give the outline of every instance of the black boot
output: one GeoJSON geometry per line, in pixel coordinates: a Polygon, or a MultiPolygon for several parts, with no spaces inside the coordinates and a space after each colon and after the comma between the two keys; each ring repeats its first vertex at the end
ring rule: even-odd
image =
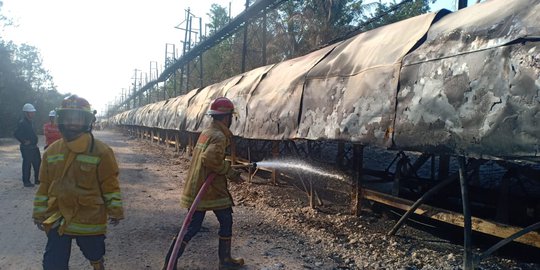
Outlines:
{"type": "MultiPolygon", "coordinates": [[[[169,262],[171,260],[171,256],[173,251],[175,242],[176,242],[177,236],[175,236],[172,241],[171,245],[166,256],[164,264],[162,268],[162,270],[166,270],[169,262]]],[[[176,270],[177,270],[178,259],[180,258],[183,253],[188,243],[189,242],[183,241],[182,242],[177,255],[175,259],[174,258],[175,261],[173,269],[176,270]]]]}
{"type": "Polygon", "coordinates": [[[104,260],[102,257],[100,260],[96,261],[90,261],[90,263],[94,270],[105,270],[104,264],[104,260]]]}
{"type": "Polygon", "coordinates": [[[23,186],[26,187],[35,187],[33,186],[35,185],[30,182],[23,182],[23,186]]]}
{"type": "Polygon", "coordinates": [[[220,237],[219,240],[219,247],[218,251],[219,257],[219,269],[222,270],[230,270],[237,269],[241,268],[244,264],[244,260],[241,258],[232,258],[231,255],[231,238],[220,237]]]}

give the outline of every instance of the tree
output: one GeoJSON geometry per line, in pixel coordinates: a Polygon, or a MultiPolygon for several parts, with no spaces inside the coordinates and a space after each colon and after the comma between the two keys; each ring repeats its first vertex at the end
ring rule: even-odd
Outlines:
{"type": "Polygon", "coordinates": [[[212,4],[210,10],[208,14],[206,15],[210,17],[211,22],[207,24],[209,26],[210,34],[211,35],[213,34],[228,23],[230,21],[227,10],[226,8],[217,4],[212,4]]]}
{"type": "MultiPolygon", "coordinates": [[[[429,0],[404,0],[405,3],[394,9],[396,2],[384,4],[380,1],[367,4],[362,0],[290,0],[281,4],[277,9],[271,10],[266,13],[267,19],[264,23],[262,17],[251,19],[248,23],[248,32],[246,58],[246,71],[268,63],[275,63],[288,59],[300,56],[327,45],[349,37],[354,34],[421,14],[429,11],[429,0]],[[261,61],[264,48],[266,53],[265,61],[261,61]]],[[[237,32],[230,37],[221,41],[203,54],[203,86],[219,82],[241,73],[244,29],[242,26],[237,32]]],[[[230,21],[226,8],[214,3],[207,14],[210,18],[209,29],[209,34],[214,34],[230,21]]],[[[182,88],[189,91],[199,85],[199,75],[200,62],[196,60],[184,66],[184,72],[189,64],[190,74],[184,74],[182,88]],[[185,89],[187,77],[191,85],[185,89]]],[[[168,85],[169,92],[172,92],[174,80],[169,80],[168,85]]],[[[176,82],[179,86],[180,76],[176,76],[176,82]]]]}
{"type": "Polygon", "coordinates": [[[430,11],[429,3],[435,2],[435,0],[414,0],[406,2],[397,9],[395,11],[391,11],[392,7],[399,4],[394,0],[392,1],[394,2],[385,4],[378,3],[377,7],[374,13],[371,18],[367,17],[364,18],[366,21],[372,18],[376,19],[372,22],[365,25],[362,29],[365,31],[389,24],[403,20],[426,13],[430,11]]]}
{"type": "MultiPolygon", "coordinates": [[[[48,120],[48,112],[58,106],[65,95],[58,93],[54,84],[53,79],[47,70],[43,68],[41,58],[39,52],[35,47],[25,44],[17,45],[10,41],[5,41],[0,36],[0,127],[0,137],[11,136],[14,129],[22,114],[21,110],[24,103],[33,103],[37,109],[36,118],[36,127],[41,127],[43,122],[48,120]]],[[[0,14],[0,30],[12,26],[8,18],[5,17],[0,14]]],[[[0,0],[0,13],[2,4],[0,0]]]]}

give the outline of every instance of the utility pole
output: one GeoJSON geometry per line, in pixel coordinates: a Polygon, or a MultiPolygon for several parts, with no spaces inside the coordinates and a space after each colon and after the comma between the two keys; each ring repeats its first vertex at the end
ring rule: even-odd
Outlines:
{"type": "MultiPolygon", "coordinates": [[[[134,69],[134,75],[133,80],[134,78],[133,86],[133,90],[132,94],[133,98],[133,107],[134,109],[137,105],[136,104],[136,98],[137,98],[136,94],[137,90],[138,74],[139,69],[134,69]]],[[[139,106],[140,104],[140,99],[139,101],[139,106]]]]}
{"type": "MultiPolygon", "coordinates": [[[[175,44],[167,43],[166,42],[165,55],[165,59],[164,64],[165,62],[165,68],[167,68],[171,65],[176,61],[176,49],[175,44]]],[[[173,75],[173,91],[175,97],[177,95],[176,72],[177,74],[176,70],[173,75]]],[[[155,62],[156,66],[155,68],[156,72],[156,79],[159,77],[158,73],[157,62],[155,62]]]]}
{"type": "MultiPolygon", "coordinates": [[[[202,88],[203,86],[203,52],[201,52],[199,56],[199,60],[200,68],[199,72],[200,86],[198,87],[202,88]]],[[[199,17],[199,43],[203,42],[202,41],[202,17],[199,17]]]]}
{"type": "MultiPolygon", "coordinates": [[[[191,39],[192,25],[192,21],[193,15],[192,17],[190,13],[189,21],[188,32],[189,32],[188,39],[187,41],[186,39],[187,45],[187,51],[190,51],[191,49],[191,39]]],[[[189,86],[190,70],[190,66],[188,61],[186,69],[186,92],[189,91],[189,86]]],[[[185,42],[184,44],[186,44],[185,42]]]]}
{"type": "MultiPolygon", "coordinates": [[[[247,20],[246,21],[244,25],[243,45],[242,52],[242,60],[241,71],[243,74],[246,70],[246,62],[247,46],[247,42],[248,28],[249,24],[247,20]]],[[[246,0],[245,5],[245,9],[247,10],[249,6],[249,0],[246,0]]]]}
{"type": "Polygon", "coordinates": [[[263,16],[263,24],[262,29],[263,33],[262,40],[262,64],[263,66],[267,64],[267,50],[266,52],[267,43],[266,38],[267,40],[267,12],[265,9],[263,16]]]}
{"type": "MultiPolygon", "coordinates": [[[[122,106],[126,105],[124,104],[125,98],[125,92],[124,94],[125,88],[122,88],[121,91],[121,102],[122,106]]],[[[124,108],[121,108],[122,111],[125,111],[124,108]]]]}

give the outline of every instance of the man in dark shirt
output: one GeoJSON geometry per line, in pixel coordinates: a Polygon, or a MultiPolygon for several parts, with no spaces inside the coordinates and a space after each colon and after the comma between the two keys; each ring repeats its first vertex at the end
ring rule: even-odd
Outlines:
{"type": "Polygon", "coordinates": [[[38,146],[37,147],[38,139],[33,124],[32,119],[34,116],[36,111],[33,105],[27,102],[23,107],[24,118],[19,121],[16,131],[14,132],[14,136],[20,143],[20,149],[23,160],[22,167],[22,178],[24,187],[31,187],[35,186],[30,181],[31,166],[34,168],[34,172],[35,184],[39,184],[39,179],[38,179],[41,160],[41,155],[38,146]]]}

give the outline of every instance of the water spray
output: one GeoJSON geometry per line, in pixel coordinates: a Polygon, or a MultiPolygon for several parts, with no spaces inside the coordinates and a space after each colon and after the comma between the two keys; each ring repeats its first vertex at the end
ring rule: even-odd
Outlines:
{"type": "Polygon", "coordinates": [[[302,171],[313,174],[321,176],[335,179],[343,181],[347,178],[341,173],[332,172],[332,171],[321,168],[315,166],[299,160],[269,160],[267,161],[260,161],[255,164],[260,168],[269,168],[285,170],[293,170],[302,171]]]}

